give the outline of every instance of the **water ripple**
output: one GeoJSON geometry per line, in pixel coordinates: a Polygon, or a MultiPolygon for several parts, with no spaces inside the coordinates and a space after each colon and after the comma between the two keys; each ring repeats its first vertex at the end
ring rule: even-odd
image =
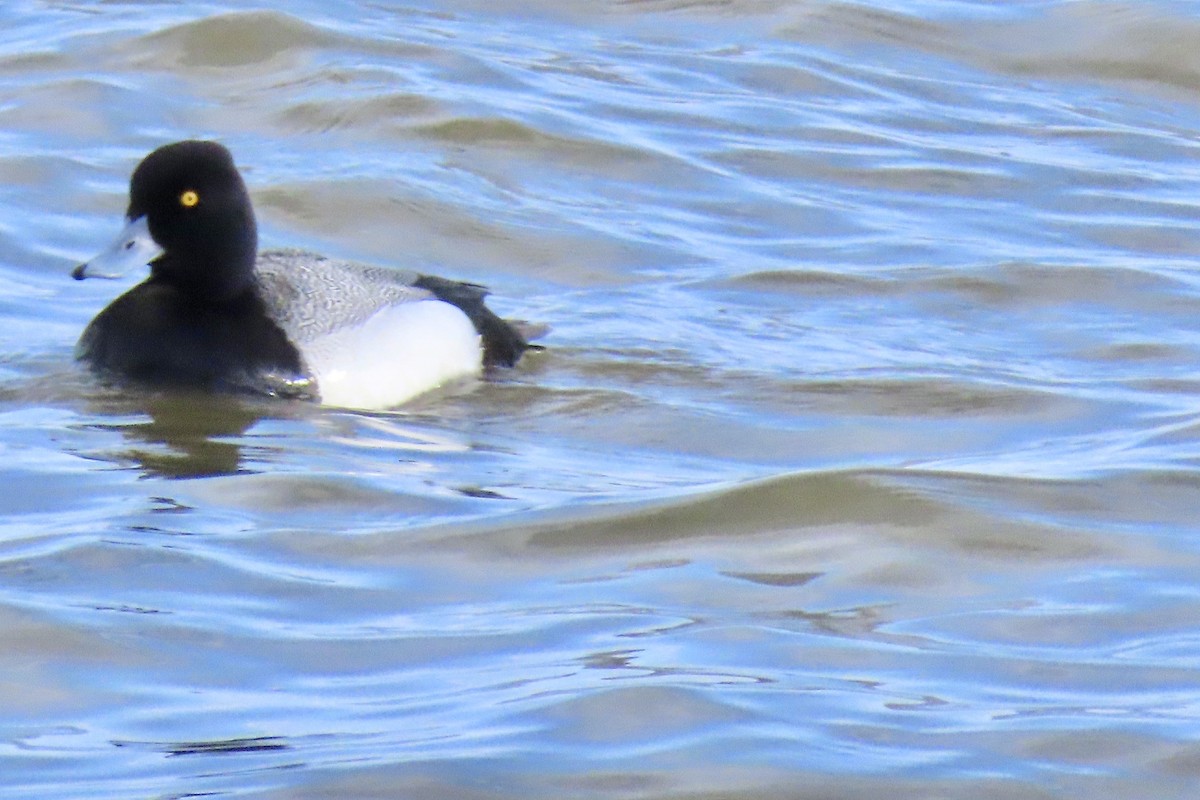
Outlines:
{"type": "Polygon", "coordinates": [[[21,3],[0,11],[0,266],[8,288],[0,302],[0,634],[0,796],[768,797],[820,796],[1190,797],[1197,776],[1196,619],[1197,344],[1195,14],[1186,4],[636,0],[601,3],[341,3],[229,5],[21,3]],[[77,332],[121,288],[66,277],[120,223],[129,171],[151,146],[196,135],[229,143],[254,195],[263,241],[484,282],[501,313],[550,324],[546,351],[518,368],[382,415],[106,385],[71,363],[77,332]]]}

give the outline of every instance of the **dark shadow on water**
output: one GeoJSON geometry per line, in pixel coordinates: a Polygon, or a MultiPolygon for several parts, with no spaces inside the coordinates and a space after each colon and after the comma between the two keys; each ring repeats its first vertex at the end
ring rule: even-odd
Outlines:
{"type": "Polygon", "coordinates": [[[217,754],[236,754],[286,750],[292,747],[280,737],[263,736],[259,737],[187,742],[140,742],[115,740],[111,743],[117,747],[139,747],[162,752],[170,756],[217,754]]]}

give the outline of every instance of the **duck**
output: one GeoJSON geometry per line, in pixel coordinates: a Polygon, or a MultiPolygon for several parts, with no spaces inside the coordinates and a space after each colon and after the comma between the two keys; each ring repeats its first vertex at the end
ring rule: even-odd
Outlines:
{"type": "Polygon", "coordinates": [[[309,400],[326,405],[365,409],[389,409],[441,387],[497,367],[514,367],[526,351],[543,349],[529,341],[545,331],[533,325],[502,319],[486,306],[487,289],[481,285],[407,271],[335,259],[296,249],[258,250],[257,224],[249,193],[229,150],[216,141],[186,140],[161,146],[144,157],[132,173],[124,228],[109,248],[73,269],[73,278],[119,277],[130,269],[149,266],[149,276],[111,302],[90,321],[76,344],[75,357],[103,376],[156,385],[170,384],[309,400]]]}

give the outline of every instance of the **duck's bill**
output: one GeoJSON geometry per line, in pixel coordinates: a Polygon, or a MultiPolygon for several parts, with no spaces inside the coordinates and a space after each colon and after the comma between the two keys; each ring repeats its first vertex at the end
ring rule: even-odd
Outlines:
{"type": "Polygon", "coordinates": [[[144,267],[163,254],[163,250],[151,236],[145,216],[141,216],[128,222],[117,238],[109,247],[92,259],[76,267],[72,272],[72,277],[79,281],[89,277],[112,279],[120,278],[132,269],[144,267]]]}

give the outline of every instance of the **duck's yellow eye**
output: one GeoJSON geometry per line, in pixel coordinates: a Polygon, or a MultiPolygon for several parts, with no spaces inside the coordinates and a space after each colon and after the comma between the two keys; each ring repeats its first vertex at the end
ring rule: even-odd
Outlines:
{"type": "Polygon", "coordinates": [[[189,208],[196,206],[200,199],[198,194],[193,190],[190,189],[183,192],[179,197],[179,201],[182,206],[189,208]]]}

